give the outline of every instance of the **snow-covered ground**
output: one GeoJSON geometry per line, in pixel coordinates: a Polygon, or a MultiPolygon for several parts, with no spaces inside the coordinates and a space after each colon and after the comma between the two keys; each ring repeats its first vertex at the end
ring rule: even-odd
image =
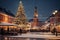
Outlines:
{"type": "Polygon", "coordinates": [[[51,39],[60,39],[60,35],[57,36],[53,35],[51,34],[53,33],[47,32],[31,32],[33,33],[28,33],[20,35],[19,34],[16,36],[7,36],[10,37],[22,37],[33,38],[40,38],[51,39]]]}

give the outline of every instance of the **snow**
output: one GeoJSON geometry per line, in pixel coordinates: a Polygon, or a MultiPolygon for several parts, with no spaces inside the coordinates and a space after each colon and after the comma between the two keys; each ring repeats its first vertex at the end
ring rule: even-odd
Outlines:
{"type": "Polygon", "coordinates": [[[2,23],[1,21],[0,26],[13,26],[17,24],[8,23],[4,22],[3,21],[2,23]]]}
{"type": "Polygon", "coordinates": [[[50,35],[46,33],[43,35],[43,33],[41,34],[37,34],[33,33],[35,34],[30,33],[26,33],[28,34],[24,34],[15,36],[8,36],[11,37],[22,37],[33,38],[40,38],[51,39],[60,39],[60,36],[59,35],[57,36],[50,34],[50,35]]]}

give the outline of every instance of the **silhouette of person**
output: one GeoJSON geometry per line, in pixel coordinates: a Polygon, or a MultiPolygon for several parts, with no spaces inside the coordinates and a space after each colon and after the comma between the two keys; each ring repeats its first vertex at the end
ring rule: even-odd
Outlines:
{"type": "Polygon", "coordinates": [[[20,36],[22,33],[22,29],[20,29],[20,36]]]}
{"type": "Polygon", "coordinates": [[[3,35],[4,31],[2,27],[1,30],[1,35],[3,35]]]}
{"type": "Polygon", "coordinates": [[[55,27],[54,27],[53,31],[55,35],[55,32],[57,37],[57,31],[55,27]]]}

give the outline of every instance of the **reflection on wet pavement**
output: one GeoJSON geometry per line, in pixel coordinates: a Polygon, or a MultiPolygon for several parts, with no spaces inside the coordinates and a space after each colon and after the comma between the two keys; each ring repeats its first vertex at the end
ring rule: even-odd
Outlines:
{"type": "Polygon", "coordinates": [[[4,36],[0,36],[0,40],[60,40],[60,39],[51,39],[39,38],[27,38],[21,37],[23,38],[19,37],[10,37],[4,36]]]}

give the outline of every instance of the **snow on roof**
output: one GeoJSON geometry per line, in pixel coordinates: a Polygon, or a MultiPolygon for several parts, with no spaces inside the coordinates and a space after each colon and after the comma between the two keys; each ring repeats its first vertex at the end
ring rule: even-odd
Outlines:
{"type": "Polygon", "coordinates": [[[4,22],[0,22],[0,26],[15,26],[17,24],[8,23],[4,22]]]}

